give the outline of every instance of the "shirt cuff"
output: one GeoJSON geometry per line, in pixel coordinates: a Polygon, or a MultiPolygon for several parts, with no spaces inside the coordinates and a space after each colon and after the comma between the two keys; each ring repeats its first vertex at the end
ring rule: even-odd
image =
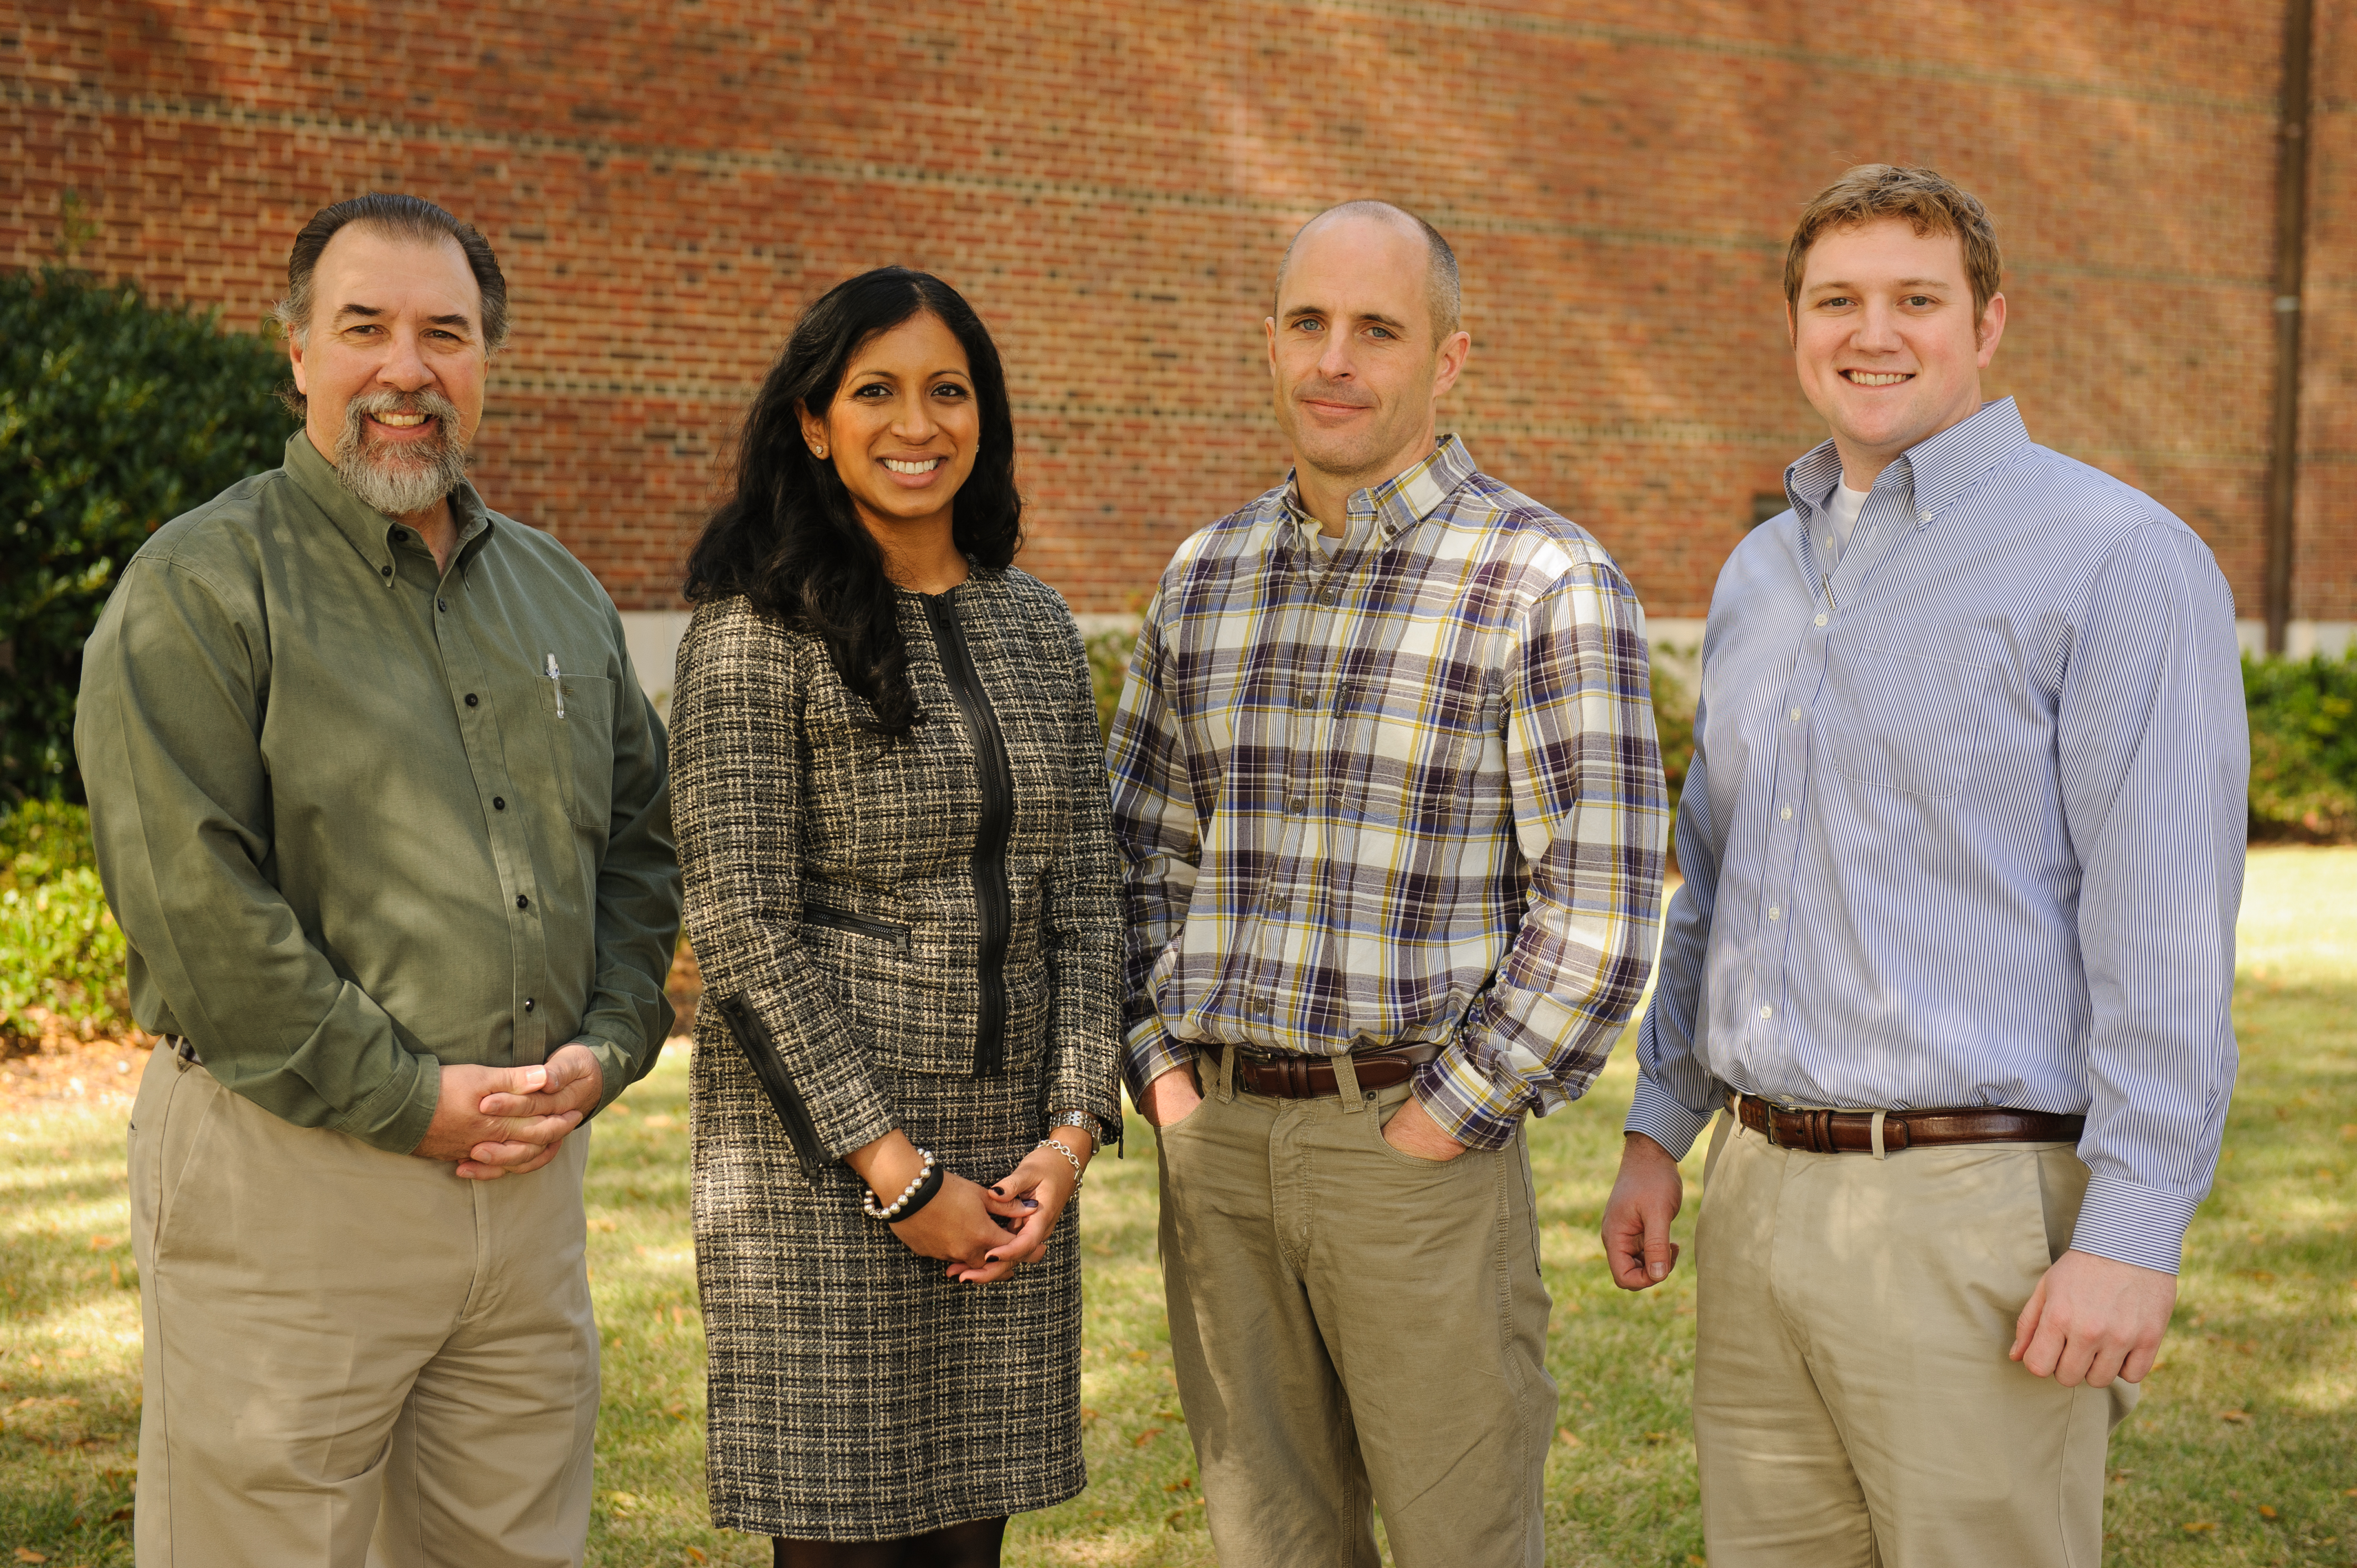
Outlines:
{"type": "Polygon", "coordinates": [[[584,1045],[597,1060],[601,1074],[600,1097],[591,1115],[611,1104],[634,1080],[635,1057],[626,1052],[617,1044],[597,1036],[582,1036],[568,1043],[584,1045]]]}
{"type": "Polygon", "coordinates": [[[1695,1112],[1683,1104],[1650,1076],[1641,1075],[1629,1114],[1624,1122],[1624,1133],[1643,1133],[1674,1158],[1682,1160],[1717,1113],[1717,1109],[1695,1112]]]}
{"type": "Polygon", "coordinates": [[[329,1119],[327,1125],[385,1152],[405,1155],[414,1153],[427,1133],[438,1105],[440,1062],[434,1056],[400,1051],[393,1073],[349,1114],[329,1119]]]}
{"type": "Polygon", "coordinates": [[[1149,1016],[1133,1026],[1123,1050],[1123,1064],[1133,1102],[1143,1105],[1146,1087],[1166,1072],[1190,1064],[1196,1054],[1191,1046],[1171,1039],[1157,1018],[1149,1016]]]}
{"type": "Polygon", "coordinates": [[[2200,1200],[2147,1187],[2126,1178],[2100,1173],[2091,1178],[2074,1229],[2072,1249],[2173,1275],[2179,1272],[2184,1237],[2200,1200]]]}
{"type": "Polygon", "coordinates": [[[1529,1100],[1529,1089],[1517,1079],[1504,1091],[1477,1066],[1461,1042],[1417,1069],[1412,1083],[1414,1094],[1437,1125],[1469,1150],[1496,1150],[1512,1142],[1529,1100]]]}

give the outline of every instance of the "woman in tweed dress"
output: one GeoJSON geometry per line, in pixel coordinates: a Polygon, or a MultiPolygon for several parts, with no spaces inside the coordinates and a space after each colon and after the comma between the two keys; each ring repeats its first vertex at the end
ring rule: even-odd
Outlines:
{"type": "Polygon", "coordinates": [[[996,351],[968,304],[937,278],[892,267],[840,285],[805,313],[748,416],[734,496],[709,522],[688,566],[694,618],[681,649],[672,716],[673,811],[705,993],[693,1071],[694,1221],[709,1351],[708,1478],[715,1525],[773,1537],[778,1564],[869,1568],[996,1564],[1007,1515],[1069,1498],[1085,1483],[1079,1440],[1080,1283],[1071,1199],[1101,1132],[1117,1129],[1114,868],[1099,743],[1083,647],[1059,596],[1008,564],[1018,541],[1010,410],[996,351]]]}

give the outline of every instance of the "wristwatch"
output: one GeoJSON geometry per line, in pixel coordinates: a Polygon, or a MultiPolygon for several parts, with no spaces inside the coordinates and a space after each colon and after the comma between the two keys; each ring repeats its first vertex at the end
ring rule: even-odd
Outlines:
{"type": "Polygon", "coordinates": [[[1101,1144],[1108,1141],[1101,1121],[1091,1112],[1074,1110],[1068,1110],[1054,1113],[1048,1123],[1050,1135],[1059,1128],[1073,1127],[1089,1133],[1093,1143],[1101,1144]]]}

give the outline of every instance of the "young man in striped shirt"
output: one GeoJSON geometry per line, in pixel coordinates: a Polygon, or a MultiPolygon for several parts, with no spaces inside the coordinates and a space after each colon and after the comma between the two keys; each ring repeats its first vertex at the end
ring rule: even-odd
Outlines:
{"type": "Polygon", "coordinates": [[[1276,415],[1296,456],[1289,480],[1181,545],[1146,615],[1111,738],[1114,819],[1127,865],[1126,1075],[1140,1107],[1160,1130],[1162,1252],[1174,1355],[1219,1556],[1227,1568],[1376,1562],[1371,1501],[1402,1566],[1542,1562],[1542,1472],[1555,1411],[1523,1120],[1576,1099],[1589,1085],[1648,978],[1666,819],[1641,607],[1612,560],[1579,528],[1483,475],[1436,417],[1467,356],[1454,255],[1430,225],[1384,203],[1353,202],[1314,218],[1287,250],[1266,326],[1276,415]]]}
{"type": "Polygon", "coordinates": [[[1784,275],[1796,371],[1833,436],[1786,471],[1792,510],[1747,537],[1720,575],[1704,647],[1696,740],[1675,838],[1685,882],[1673,901],[1619,1180],[1603,1222],[1609,1265],[1625,1289],[1658,1283],[1675,1262],[1667,1230],[1681,1199],[1676,1157],[1717,1117],[1696,1242],[1700,1304],[1693,1413],[1712,1568],[2095,1564],[2107,1435],[2151,1365],[2172,1308],[2182,1235],[2214,1167],[2237,1058],[2228,1010],[2245,828],[2247,741],[2230,591],[2200,538],[2146,495],[2030,441],[2010,398],[1983,404],[1979,383],[2006,325],[1996,236],[1979,201],[1932,170],[1868,164],[1848,171],[1803,214],[1784,275]]]}

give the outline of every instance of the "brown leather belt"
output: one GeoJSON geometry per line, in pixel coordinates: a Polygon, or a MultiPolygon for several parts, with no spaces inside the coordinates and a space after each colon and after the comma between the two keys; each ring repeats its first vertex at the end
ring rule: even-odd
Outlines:
{"type": "MultiPolygon", "coordinates": [[[[1260,1095],[1293,1099],[1335,1096],[1340,1091],[1331,1057],[1254,1052],[1238,1048],[1233,1080],[1238,1090],[1260,1095]]],[[[1409,1080],[1416,1068],[1437,1058],[1441,1047],[1431,1043],[1351,1053],[1355,1075],[1361,1091],[1388,1088],[1409,1080]]]]}
{"type": "MultiPolygon", "coordinates": [[[[2085,1117],[2007,1108],[1955,1108],[1883,1112],[1882,1149],[1889,1154],[1912,1147],[2015,1142],[2077,1143],[2083,1130],[2085,1117]]],[[[1873,1153],[1875,1112],[1782,1109],[1752,1096],[1729,1097],[1742,1125],[1765,1135],[1774,1146],[1815,1153],[1873,1153]]]]}

